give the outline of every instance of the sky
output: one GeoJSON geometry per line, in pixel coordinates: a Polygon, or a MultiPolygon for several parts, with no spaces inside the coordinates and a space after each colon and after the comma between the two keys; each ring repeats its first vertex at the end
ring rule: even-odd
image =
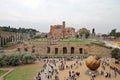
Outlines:
{"type": "Polygon", "coordinates": [[[117,31],[120,31],[120,0],[0,0],[0,26],[9,26],[17,28],[21,27],[24,28],[32,28],[37,30],[41,32],[49,32],[50,28],[50,25],[53,25],[62,24],[62,21],[66,21],[66,27],[73,27],[77,30],[76,31],[81,28],[86,28],[90,30],[93,30],[91,29],[95,28],[96,33],[108,33],[113,29],[117,29],[117,31]]]}

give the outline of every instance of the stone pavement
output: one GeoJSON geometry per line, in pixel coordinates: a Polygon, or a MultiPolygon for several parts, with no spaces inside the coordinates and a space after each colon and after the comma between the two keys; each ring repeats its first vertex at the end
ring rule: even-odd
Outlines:
{"type": "Polygon", "coordinates": [[[105,46],[110,46],[114,48],[119,48],[120,50],[120,47],[112,41],[105,41],[103,42],[107,45],[105,46]]]}

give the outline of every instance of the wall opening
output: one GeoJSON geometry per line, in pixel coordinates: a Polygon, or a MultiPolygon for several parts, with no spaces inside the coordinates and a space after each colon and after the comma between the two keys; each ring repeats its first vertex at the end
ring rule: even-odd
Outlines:
{"type": "Polygon", "coordinates": [[[20,48],[17,48],[17,51],[20,52],[20,48]]]}
{"type": "Polygon", "coordinates": [[[81,54],[83,53],[83,48],[79,48],[80,55],[81,54]]]}
{"type": "Polygon", "coordinates": [[[28,48],[24,48],[24,51],[27,52],[28,50],[28,48]]]}
{"type": "Polygon", "coordinates": [[[67,54],[67,48],[65,47],[63,47],[63,54],[67,54]]]}
{"type": "Polygon", "coordinates": [[[47,47],[47,53],[50,53],[50,47],[47,47]]]}
{"type": "Polygon", "coordinates": [[[32,49],[32,53],[35,53],[35,49],[32,49]]]}
{"type": "Polygon", "coordinates": [[[74,47],[71,47],[71,54],[74,54],[74,47]]]}
{"type": "Polygon", "coordinates": [[[55,48],[55,54],[58,54],[58,48],[55,48]]]}

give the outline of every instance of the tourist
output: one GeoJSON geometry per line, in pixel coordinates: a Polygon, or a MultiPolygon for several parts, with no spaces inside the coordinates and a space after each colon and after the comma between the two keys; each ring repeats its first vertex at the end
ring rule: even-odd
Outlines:
{"type": "Polygon", "coordinates": [[[94,77],[92,76],[91,75],[90,80],[94,80],[94,77]]]}
{"type": "Polygon", "coordinates": [[[103,75],[104,75],[104,71],[101,70],[100,74],[103,75]]]}
{"type": "Polygon", "coordinates": [[[56,74],[55,76],[55,80],[59,80],[59,78],[56,74]]]}
{"type": "Polygon", "coordinates": [[[71,77],[71,71],[69,71],[69,77],[71,77]]]}
{"type": "Polygon", "coordinates": [[[41,75],[39,71],[38,74],[36,78],[34,79],[37,80],[41,80],[41,75]]]}
{"type": "Polygon", "coordinates": [[[77,77],[80,76],[80,72],[76,72],[77,77]]]}

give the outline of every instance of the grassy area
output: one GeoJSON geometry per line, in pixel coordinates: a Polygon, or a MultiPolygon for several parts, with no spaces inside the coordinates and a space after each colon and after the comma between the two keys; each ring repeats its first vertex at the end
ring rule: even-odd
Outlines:
{"type": "Polygon", "coordinates": [[[43,63],[39,63],[38,61],[38,63],[26,65],[17,67],[16,69],[5,78],[5,80],[34,80],[34,79],[39,71],[42,69],[43,63]]]}
{"type": "Polygon", "coordinates": [[[7,72],[8,71],[2,70],[0,70],[0,76],[1,76],[7,72]]]}
{"type": "Polygon", "coordinates": [[[67,43],[65,42],[70,43],[79,43],[84,44],[88,44],[94,41],[89,39],[82,40],[82,39],[71,38],[69,39],[65,39],[58,41],[61,43],[65,43],[63,42],[67,43]]]}
{"type": "MultiPolygon", "coordinates": [[[[89,44],[93,42],[97,43],[101,43],[99,41],[95,41],[90,39],[84,39],[84,40],[76,38],[70,38],[68,39],[62,39],[58,40],[58,43],[62,44],[71,43],[84,44],[89,44]]],[[[36,40],[31,40],[30,42],[39,44],[37,43],[43,43],[41,44],[47,43],[47,39],[34,39],[36,40]]]]}

